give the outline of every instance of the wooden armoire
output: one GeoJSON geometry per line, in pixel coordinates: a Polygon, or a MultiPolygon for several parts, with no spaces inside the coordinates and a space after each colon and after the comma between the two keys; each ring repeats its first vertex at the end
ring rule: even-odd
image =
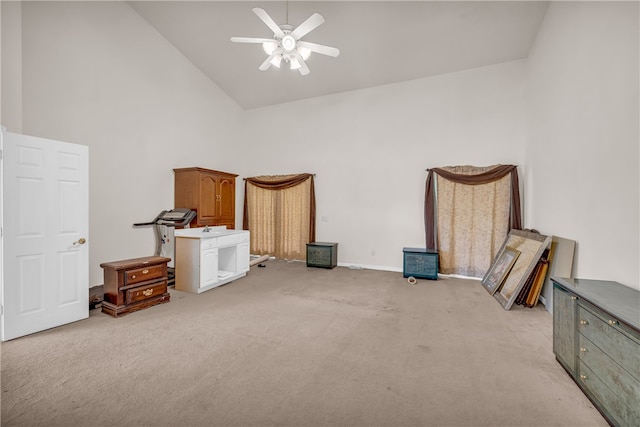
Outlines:
{"type": "Polygon", "coordinates": [[[239,175],[196,167],[174,169],[175,180],[174,195],[174,207],[191,209],[196,211],[197,215],[191,224],[191,227],[215,226],[224,225],[229,229],[235,229],[235,179],[239,175]]]}

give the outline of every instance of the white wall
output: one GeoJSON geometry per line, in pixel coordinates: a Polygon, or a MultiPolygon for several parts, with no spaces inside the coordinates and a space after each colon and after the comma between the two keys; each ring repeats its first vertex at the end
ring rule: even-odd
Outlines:
{"type": "Polygon", "coordinates": [[[248,152],[241,169],[244,175],[277,174],[307,172],[316,174],[317,221],[317,241],[338,241],[338,264],[343,265],[358,265],[402,271],[402,247],[424,247],[424,187],[427,167],[472,164],[481,166],[502,163],[522,165],[525,143],[526,65],[523,60],[456,73],[247,111],[244,117],[248,152]]]}
{"type": "MultiPolygon", "coordinates": [[[[315,172],[318,209],[317,240],[339,242],[339,263],[401,270],[403,246],[424,246],[423,202],[426,168],[441,165],[518,163],[525,186],[525,226],[578,241],[576,272],[581,277],[611,279],[638,288],[639,235],[638,70],[638,3],[551,3],[530,59],[244,112],[123,2],[24,3],[21,8],[22,20],[9,43],[21,69],[7,81],[3,62],[3,110],[5,114],[7,85],[19,85],[8,130],[88,145],[90,149],[90,240],[91,286],[102,283],[101,262],[152,254],[154,239],[150,229],[132,229],[131,224],[153,218],[159,211],[173,206],[173,167],[200,166],[238,173],[242,176],[303,172],[315,172]],[[607,174],[596,171],[601,165],[612,170],[607,174]]],[[[242,194],[239,190],[237,221],[241,218],[242,194]]],[[[3,60],[6,32],[3,26],[3,60]]]]}
{"type": "Polygon", "coordinates": [[[0,124],[6,127],[10,131],[16,133],[22,133],[22,88],[21,27],[21,2],[9,1],[0,2],[1,18],[1,62],[0,70],[1,70],[0,124]]]}
{"type": "Polygon", "coordinates": [[[151,228],[133,229],[132,223],[151,221],[161,210],[173,207],[173,168],[195,166],[234,171],[237,145],[239,107],[188,61],[124,2],[69,2],[65,3],[23,2],[22,7],[22,47],[23,133],[90,146],[90,285],[103,284],[101,262],[151,255],[154,251],[155,241],[151,228]]]}
{"type": "Polygon", "coordinates": [[[639,212],[639,51],[638,2],[551,2],[529,57],[530,128],[526,154],[527,217],[526,224],[541,231],[577,241],[577,250],[574,267],[574,277],[617,281],[631,287],[640,289],[639,212]]]}

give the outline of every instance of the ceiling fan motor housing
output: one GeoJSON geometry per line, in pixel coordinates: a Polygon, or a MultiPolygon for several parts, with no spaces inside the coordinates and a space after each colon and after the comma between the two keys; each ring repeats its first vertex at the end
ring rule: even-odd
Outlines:
{"type": "Polygon", "coordinates": [[[284,50],[287,51],[293,51],[296,47],[296,42],[295,38],[291,35],[290,34],[286,34],[281,40],[281,44],[284,50]]]}

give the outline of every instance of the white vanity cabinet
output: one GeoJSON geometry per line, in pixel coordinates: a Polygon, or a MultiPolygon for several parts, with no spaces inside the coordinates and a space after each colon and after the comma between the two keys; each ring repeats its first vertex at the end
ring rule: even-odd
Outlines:
{"type": "Polygon", "coordinates": [[[249,232],[242,230],[227,230],[223,227],[181,229],[175,231],[175,289],[193,293],[200,293],[235,280],[246,275],[249,270],[249,232]]]}

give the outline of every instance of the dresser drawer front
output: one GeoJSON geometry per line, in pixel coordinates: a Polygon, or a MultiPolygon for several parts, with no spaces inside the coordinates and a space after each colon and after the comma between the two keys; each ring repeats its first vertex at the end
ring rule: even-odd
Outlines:
{"type": "Polygon", "coordinates": [[[629,407],[614,393],[610,390],[602,380],[581,361],[578,365],[579,374],[578,381],[590,397],[598,402],[600,407],[606,412],[607,417],[615,421],[613,425],[622,426],[636,426],[640,425],[640,415],[638,412],[637,402],[634,406],[629,407]]]}
{"type": "Polygon", "coordinates": [[[162,278],[167,275],[166,264],[156,265],[127,271],[125,274],[125,284],[129,285],[146,281],[158,278],[162,278]]]}
{"type": "Polygon", "coordinates": [[[167,292],[167,281],[165,280],[160,282],[132,289],[126,290],[126,303],[129,304],[149,299],[160,296],[167,292]]]}
{"type": "Polygon", "coordinates": [[[640,382],[633,377],[618,364],[588,339],[579,333],[579,347],[578,356],[582,363],[588,367],[617,397],[622,403],[631,408],[636,408],[640,412],[640,382]]]}
{"type": "Polygon", "coordinates": [[[579,332],[608,354],[613,359],[638,380],[640,380],[640,344],[632,337],[620,329],[616,324],[617,320],[614,318],[606,318],[606,320],[583,306],[580,306],[578,316],[579,332]]]}

